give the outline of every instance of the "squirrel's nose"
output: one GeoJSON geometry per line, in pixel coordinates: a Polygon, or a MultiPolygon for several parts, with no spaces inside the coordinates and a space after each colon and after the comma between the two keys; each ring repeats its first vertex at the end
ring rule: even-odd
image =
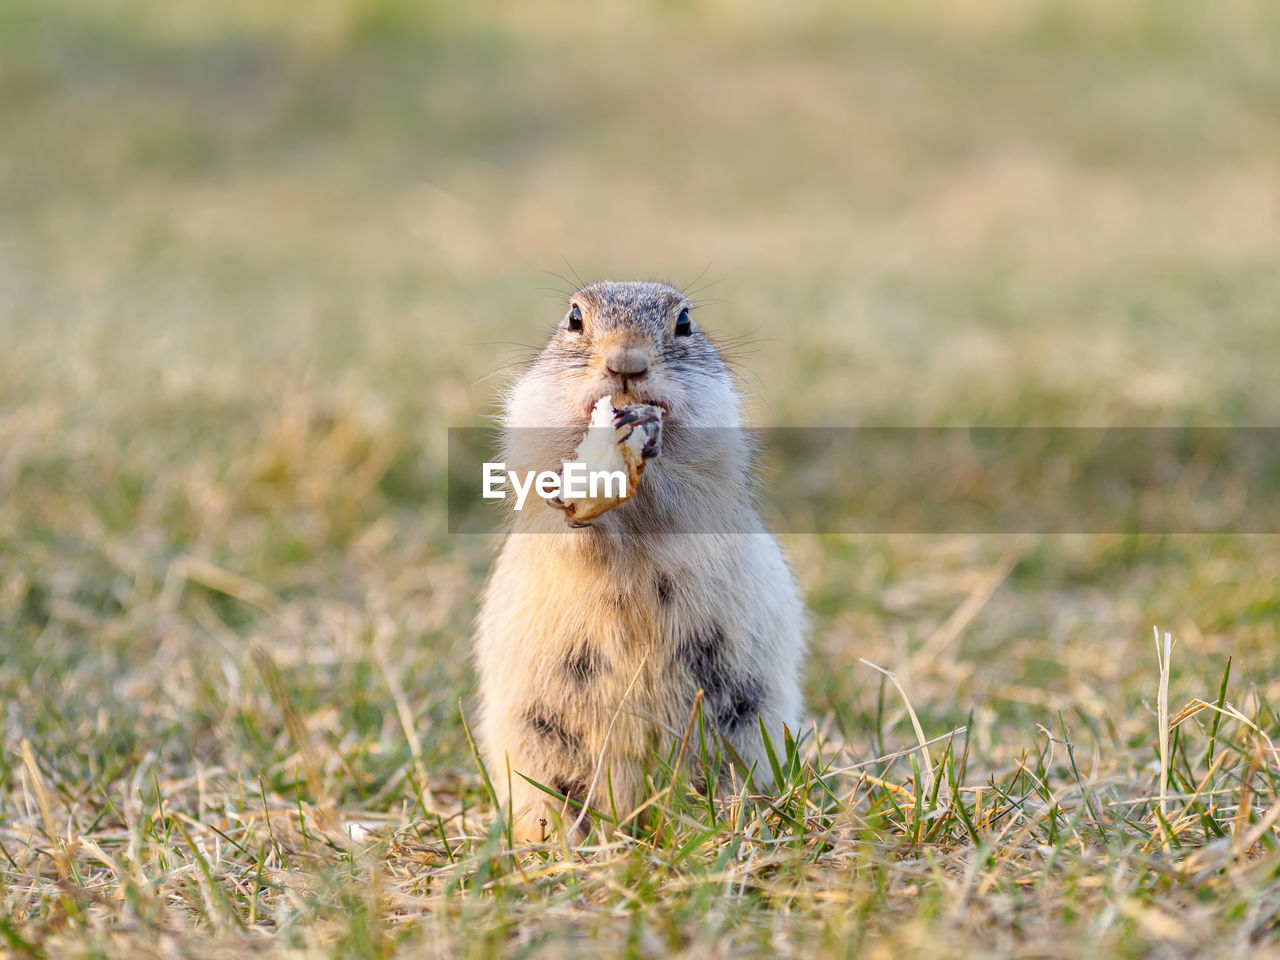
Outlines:
{"type": "Polygon", "coordinates": [[[610,373],[625,378],[638,378],[644,376],[649,368],[649,361],[647,351],[639,347],[617,347],[610,350],[605,358],[605,366],[610,373]]]}

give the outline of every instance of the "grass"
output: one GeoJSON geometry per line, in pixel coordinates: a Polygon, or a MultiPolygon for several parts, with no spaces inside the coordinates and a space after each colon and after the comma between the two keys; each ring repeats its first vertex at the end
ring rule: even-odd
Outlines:
{"type": "Polygon", "coordinates": [[[796,955],[1190,956],[1280,953],[1279,558],[1275,536],[785,536],[814,619],[806,730],[778,748],[779,796],[699,797],[688,783],[715,745],[654,759],[652,817],[624,839],[584,849],[505,850],[464,728],[472,700],[468,629],[495,541],[445,532],[445,427],[482,424],[502,383],[559,315],[566,274],[703,278],[702,323],[747,343],[738,361],[755,423],[773,425],[1269,425],[1280,407],[1277,271],[1280,74],[1268,48],[1277,16],[1265,2],[981,3],[944,11],[915,4],[724,6],[712,3],[456,10],[381,0],[333,3],[302,19],[291,5],[12,2],[0,10],[0,290],[0,948],[15,956],[796,955]],[[1152,625],[1177,638],[1168,655],[1152,649],[1152,625]]]}

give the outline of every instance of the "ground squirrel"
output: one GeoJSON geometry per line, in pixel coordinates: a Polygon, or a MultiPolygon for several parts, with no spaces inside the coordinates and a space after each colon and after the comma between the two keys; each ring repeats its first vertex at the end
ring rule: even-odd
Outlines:
{"type": "Polygon", "coordinates": [[[541,353],[505,398],[505,462],[526,469],[557,469],[581,439],[596,401],[611,394],[622,421],[658,420],[643,481],[626,503],[588,522],[574,522],[557,503],[534,498],[514,518],[484,593],[474,641],[481,710],[480,741],[488,773],[519,839],[546,839],[560,822],[585,834],[591,818],[531,785],[525,776],[590,807],[627,816],[643,799],[643,770],[655,751],[664,752],[683,736],[700,688],[704,722],[727,740],[763,786],[771,781],[760,732],[760,719],[781,752],[784,724],[795,733],[801,718],[799,676],[804,650],[805,613],[789,566],[752,505],[752,457],[741,426],[740,401],[721,356],[693,319],[691,300],[666,283],[598,282],[573,293],[564,317],[541,353]]]}

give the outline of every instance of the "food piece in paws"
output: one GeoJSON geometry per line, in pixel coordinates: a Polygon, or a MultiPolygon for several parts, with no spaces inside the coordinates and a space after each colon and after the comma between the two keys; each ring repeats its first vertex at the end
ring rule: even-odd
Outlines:
{"type": "Polygon", "coordinates": [[[575,521],[590,520],[620,505],[636,490],[648,460],[658,453],[661,435],[662,410],[654,406],[639,404],[617,409],[613,407],[611,396],[604,396],[594,405],[589,426],[571,461],[564,461],[561,474],[564,482],[556,505],[564,508],[568,520],[575,521]],[[583,465],[585,469],[575,468],[576,484],[571,484],[568,470],[570,463],[583,465]],[[625,476],[625,486],[617,478],[625,476]],[[570,496],[584,491],[586,496],[570,496]]]}

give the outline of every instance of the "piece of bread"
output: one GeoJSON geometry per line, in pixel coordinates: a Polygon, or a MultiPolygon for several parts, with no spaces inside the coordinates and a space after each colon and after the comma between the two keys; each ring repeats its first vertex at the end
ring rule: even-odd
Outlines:
{"type": "Polygon", "coordinates": [[[565,470],[571,463],[584,464],[587,480],[579,485],[586,488],[586,496],[570,497],[567,480],[559,495],[569,519],[580,521],[589,520],[617,507],[634,494],[661,430],[662,408],[638,404],[621,411],[614,408],[611,395],[606,395],[595,403],[588,428],[571,461],[563,461],[562,477],[567,477],[565,470]],[[602,474],[625,475],[626,484],[602,478],[602,474]],[[597,475],[594,497],[592,494],[591,476],[597,475]]]}

